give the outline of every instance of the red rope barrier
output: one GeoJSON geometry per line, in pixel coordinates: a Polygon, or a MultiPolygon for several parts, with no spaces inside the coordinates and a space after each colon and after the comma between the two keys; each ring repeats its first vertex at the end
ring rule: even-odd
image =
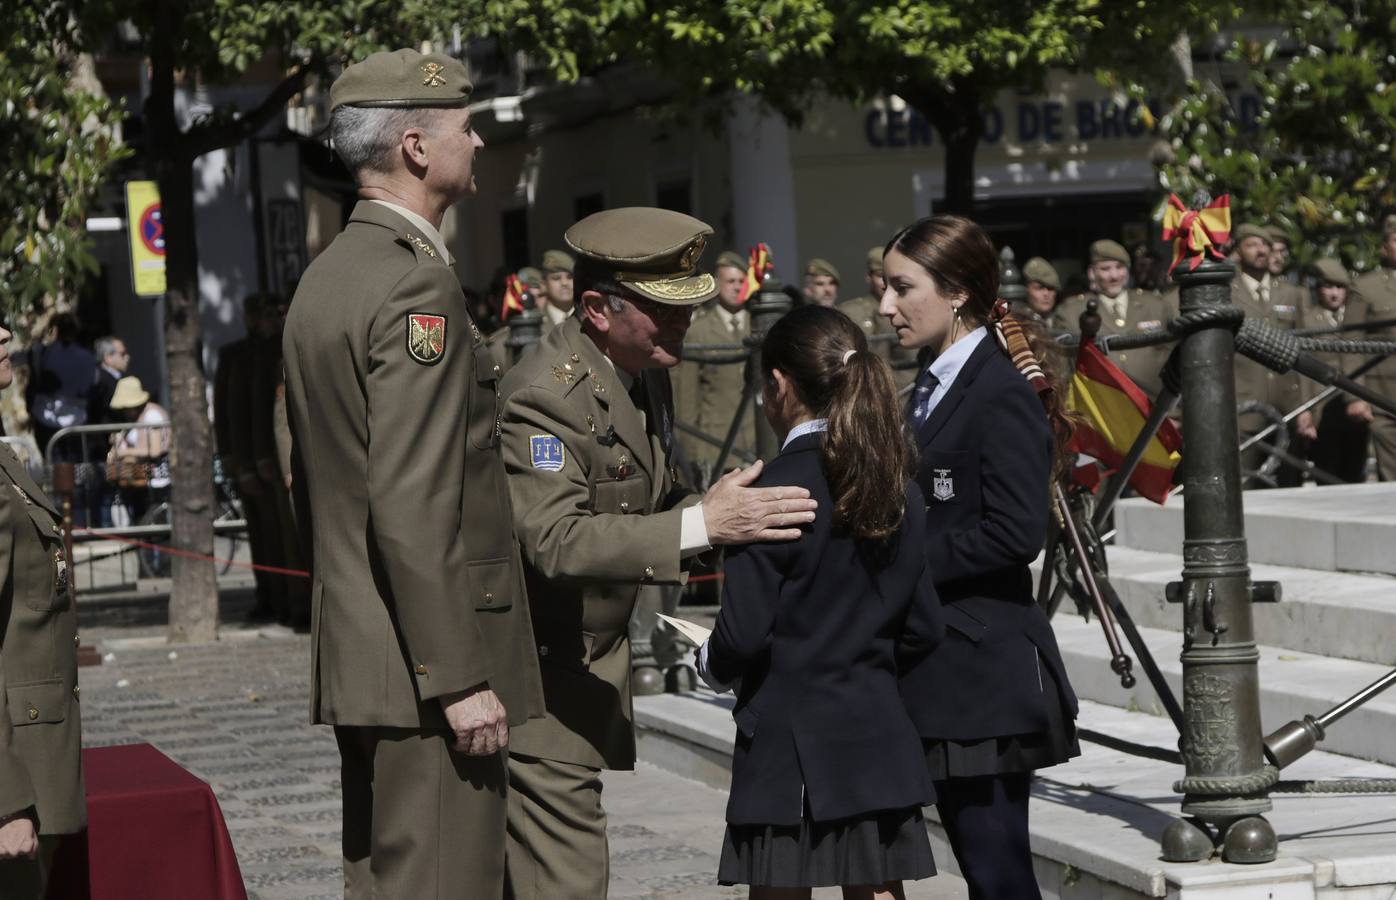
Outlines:
{"type": "MultiPolygon", "coordinates": [[[[100,535],[100,539],[110,540],[140,548],[156,550],[184,558],[235,566],[268,573],[307,578],[311,577],[309,572],[220,558],[165,545],[148,543],[144,541],[113,535],[100,535]]],[[[91,533],[91,529],[80,527],[73,527],[74,532],[91,533]]]]}

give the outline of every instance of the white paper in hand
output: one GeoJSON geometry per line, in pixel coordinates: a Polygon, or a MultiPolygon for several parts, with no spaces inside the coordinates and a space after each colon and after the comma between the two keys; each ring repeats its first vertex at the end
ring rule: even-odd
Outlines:
{"type": "Polygon", "coordinates": [[[657,617],[698,647],[705,643],[711,634],[712,630],[687,620],[670,616],[660,613],[657,617]]]}

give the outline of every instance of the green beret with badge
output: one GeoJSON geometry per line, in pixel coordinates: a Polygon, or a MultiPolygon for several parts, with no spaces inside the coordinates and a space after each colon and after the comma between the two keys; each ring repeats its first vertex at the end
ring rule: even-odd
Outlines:
{"type": "Polygon", "coordinates": [[[1264,226],[1263,230],[1271,243],[1289,243],[1289,236],[1285,230],[1279,226],[1275,225],[1264,226]]]}
{"type": "Polygon", "coordinates": [[[560,272],[573,273],[575,266],[575,259],[565,251],[553,249],[544,253],[541,267],[544,273],[551,274],[560,272]]]}
{"type": "Polygon", "coordinates": [[[541,288],[544,281],[544,276],[541,270],[532,266],[526,266],[518,271],[517,275],[520,281],[532,288],[541,288]]]}
{"type": "Polygon", "coordinates": [[[726,267],[738,269],[744,273],[748,267],[748,261],[734,251],[728,250],[721,253],[718,257],[715,264],[715,269],[726,267]]]}
{"type": "Polygon", "coordinates": [[[884,262],[885,248],[881,245],[870,248],[867,254],[867,272],[874,274],[882,274],[884,271],[884,262]]]}
{"type": "Polygon", "coordinates": [[[695,305],[717,296],[716,281],[711,274],[694,272],[713,228],[698,219],[675,211],[646,207],[628,207],[597,212],[574,224],[565,234],[565,242],[580,257],[579,264],[594,274],[611,279],[642,297],[664,304],[677,305],[695,305]]]}
{"type": "Polygon", "coordinates": [[[1260,225],[1253,223],[1243,223],[1234,230],[1232,237],[1234,244],[1238,245],[1247,238],[1258,238],[1269,243],[1271,239],[1266,230],[1260,225]]]}
{"type": "Polygon", "coordinates": [[[1022,270],[1025,282],[1036,282],[1053,289],[1060,289],[1060,280],[1056,269],[1045,259],[1041,257],[1033,257],[1026,262],[1022,270]]]}
{"type": "Polygon", "coordinates": [[[1091,263],[1106,261],[1116,261],[1126,265],[1131,264],[1131,257],[1123,245],[1116,241],[1108,239],[1096,240],[1091,244],[1089,254],[1091,263]]]}
{"type": "Polygon", "coordinates": [[[836,283],[840,281],[840,277],[837,269],[827,260],[820,258],[813,258],[808,262],[804,273],[806,277],[831,277],[836,283]]]}
{"type": "Polygon", "coordinates": [[[466,68],[460,61],[443,54],[424,54],[412,49],[375,52],[363,60],[346,67],[331,87],[331,112],[342,106],[371,107],[459,107],[469,104],[472,87],[466,68]]]}
{"type": "Polygon", "coordinates": [[[1322,258],[1313,263],[1313,269],[1321,282],[1351,288],[1352,280],[1349,273],[1339,260],[1331,258],[1322,258]]]}

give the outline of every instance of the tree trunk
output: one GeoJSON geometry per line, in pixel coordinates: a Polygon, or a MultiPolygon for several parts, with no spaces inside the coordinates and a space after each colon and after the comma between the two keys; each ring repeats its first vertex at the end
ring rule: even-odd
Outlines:
{"type": "Polygon", "coordinates": [[[900,90],[902,97],[931,123],[941,138],[944,149],[944,198],[933,207],[933,212],[972,216],[975,207],[974,192],[975,155],[982,132],[984,111],[979,91],[962,79],[952,84],[953,91],[939,86],[929,86],[921,90],[912,88],[900,90]]]}
{"type": "MultiPolygon", "coordinates": [[[[163,229],[166,240],[165,340],[171,403],[172,435],[170,503],[173,547],[211,558],[213,547],[213,485],[205,382],[200,355],[201,339],[192,164],[195,156],[176,122],[174,105],[176,46],[170,23],[177,20],[180,3],[164,0],[157,5],[150,50],[151,90],[146,109],[150,130],[150,164],[159,183],[163,229]]],[[[217,638],[218,594],[214,563],[173,554],[167,638],[171,642],[211,641],[217,638]]]]}
{"type": "MultiPolygon", "coordinates": [[[[201,359],[201,324],[197,275],[192,162],[184,158],[164,162],[160,175],[161,209],[166,237],[167,284],[164,331],[169,379],[174,444],[171,456],[171,545],[209,557],[213,548],[213,474],[204,372],[201,359]]],[[[173,582],[170,596],[168,636],[169,642],[195,642],[216,640],[218,620],[218,590],[213,562],[176,555],[172,559],[173,582]]]]}

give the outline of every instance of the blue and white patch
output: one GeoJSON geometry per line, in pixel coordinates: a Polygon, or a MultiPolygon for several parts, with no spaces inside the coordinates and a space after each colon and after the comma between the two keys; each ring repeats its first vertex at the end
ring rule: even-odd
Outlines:
{"type": "Polygon", "coordinates": [[[531,464],[534,468],[552,472],[560,471],[565,464],[566,456],[565,446],[559,438],[552,435],[530,435],[531,464]]]}

